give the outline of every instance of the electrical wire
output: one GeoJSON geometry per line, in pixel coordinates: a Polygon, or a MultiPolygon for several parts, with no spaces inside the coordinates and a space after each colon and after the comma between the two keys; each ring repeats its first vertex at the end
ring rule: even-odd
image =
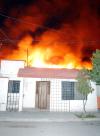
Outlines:
{"type": "MultiPolygon", "coordinates": [[[[0,16],[10,19],[15,20],[13,21],[24,23],[24,24],[37,26],[48,30],[56,32],[60,32],[58,31],[53,29],[46,26],[33,23],[31,23],[21,19],[17,19],[16,17],[13,17],[3,14],[0,12],[0,16]]],[[[66,33],[62,32],[60,33],[64,33],[64,34],[66,33]]]]}
{"type": "MultiPolygon", "coordinates": [[[[17,19],[17,18],[6,15],[0,12],[0,16],[10,19],[15,20],[13,21],[24,23],[28,25],[35,25],[42,28],[52,31],[59,32],[59,31],[52,29],[48,27],[45,27],[45,26],[33,23],[31,23],[21,19],[17,19]]],[[[10,39],[6,33],[4,32],[5,31],[0,28],[0,32],[4,35],[6,39],[2,40],[0,40],[0,41],[4,41],[2,42],[6,41],[7,43],[7,41],[12,42],[17,42],[21,40],[18,40],[10,39]]],[[[72,44],[80,42],[76,40],[66,41],[62,41],[64,40],[58,42],[63,43],[71,43],[72,44]]],[[[100,43],[100,41],[92,40],[88,40],[90,41],[82,41],[85,42],[93,44],[91,43],[98,43],[96,42],[100,43]]],[[[33,42],[49,42],[47,41],[35,40],[34,38],[33,42]]],[[[64,33],[65,34],[64,32],[60,32],[60,33],[64,33]]]]}

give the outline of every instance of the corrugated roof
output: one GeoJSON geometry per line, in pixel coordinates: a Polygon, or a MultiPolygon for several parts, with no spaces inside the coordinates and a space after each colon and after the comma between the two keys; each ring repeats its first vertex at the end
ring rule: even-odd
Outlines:
{"type": "Polygon", "coordinates": [[[52,78],[67,79],[75,79],[76,78],[79,71],[80,70],[72,69],[62,69],[48,68],[38,68],[30,67],[26,67],[24,68],[20,68],[18,73],[18,77],[24,77],[39,78],[52,78]]]}

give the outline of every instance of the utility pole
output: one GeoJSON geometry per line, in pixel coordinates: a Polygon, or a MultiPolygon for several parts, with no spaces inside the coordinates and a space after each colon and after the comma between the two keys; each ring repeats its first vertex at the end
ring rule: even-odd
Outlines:
{"type": "Polygon", "coordinates": [[[29,54],[28,49],[27,47],[27,63],[26,61],[27,65],[27,68],[29,66],[28,63],[28,58],[29,54]]]}

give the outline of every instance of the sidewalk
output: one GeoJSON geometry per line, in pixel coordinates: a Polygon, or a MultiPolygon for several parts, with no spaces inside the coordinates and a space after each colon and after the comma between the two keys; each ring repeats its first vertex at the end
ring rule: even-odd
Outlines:
{"type": "MultiPolygon", "coordinates": [[[[34,112],[30,111],[14,112],[9,112],[5,111],[7,112],[0,112],[0,121],[7,121],[12,122],[10,121],[17,122],[68,122],[72,121],[70,122],[77,121],[82,121],[82,119],[77,117],[76,115],[75,117],[75,113],[65,112],[34,112]]],[[[100,121],[100,112],[95,112],[97,113],[92,113],[97,117],[95,118],[87,118],[83,120],[85,121],[100,121]]]]}

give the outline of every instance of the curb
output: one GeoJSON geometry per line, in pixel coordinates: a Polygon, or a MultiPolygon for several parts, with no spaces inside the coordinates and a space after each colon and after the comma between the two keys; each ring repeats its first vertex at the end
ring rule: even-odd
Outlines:
{"type": "Polygon", "coordinates": [[[51,119],[45,118],[43,119],[39,118],[41,119],[37,118],[39,119],[26,118],[22,119],[24,118],[2,118],[1,117],[0,122],[81,122],[94,121],[99,121],[100,123],[100,118],[98,119],[99,118],[91,119],[78,119],[80,118],[74,119],[66,119],[68,120],[60,119],[51,119]]]}
{"type": "Polygon", "coordinates": [[[67,120],[61,119],[31,119],[25,118],[27,119],[19,119],[21,118],[18,119],[7,118],[3,119],[0,119],[0,122],[70,122],[81,121],[77,119],[71,119],[67,120]]]}

